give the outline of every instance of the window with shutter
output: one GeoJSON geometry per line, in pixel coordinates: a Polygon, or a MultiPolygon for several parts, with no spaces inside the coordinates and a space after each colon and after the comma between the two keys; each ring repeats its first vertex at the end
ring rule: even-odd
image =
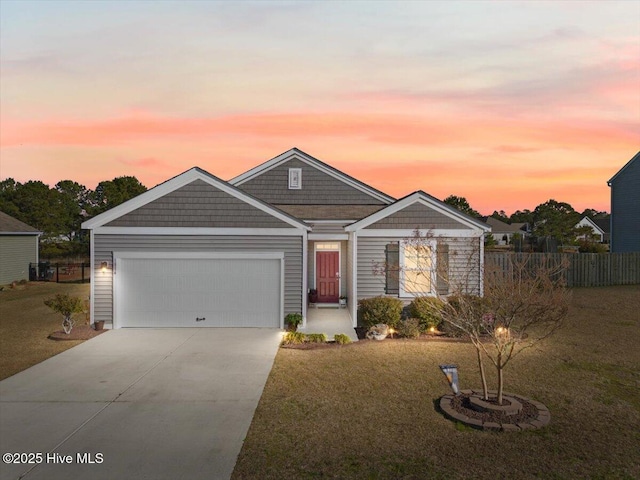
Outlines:
{"type": "Polygon", "coordinates": [[[386,245],[385,250],[386,263],[385,276],[385,293],[391,295],[399,295],[399,242],[394,242],[386,245]]]}
{"type": "Polygon", "coordinates": [[[436,248],[437,252],[437,280],[436,278],[437,286],[437,291],[439,295],[445,295],[449,294],[449,245],[440,241],[438,243],[436,248]]]}

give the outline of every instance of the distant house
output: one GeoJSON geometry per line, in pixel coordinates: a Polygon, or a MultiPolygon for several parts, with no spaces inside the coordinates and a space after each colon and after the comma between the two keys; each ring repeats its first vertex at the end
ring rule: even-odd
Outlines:
{"type": "Polygon", "coordinates": [[[640,151],[614,175],[607,183],[611,190],[611,252],[617,253],[622,252],[640,252],[640,151]]]}
{"type": "Polygon", "coordinates": [[[508,224],[500,220],[493,217],[484,217],[483,221],[491,227],[491,233],[486,235],[492,235],[498,245],[506,245],[511,243],[514,234],[517,233],[524,237],[526,232],[522,228],[527,224],[521,223],[508,224]]]}
{"type": "MultiPolygon", "coordinates": [[[[600,243],[605,243],[605,232],[595,220],[587,216],[585,216],[576,224],[575,228],[587,227],[591,228],[593,237],[595,239],[600,243]]],[[[585,235],[580,235],[576,238],[580,239],[584,239],[585,235]]],[[[604,218],[605,222],[609,222],[609,220],[604,218]]]]}
{"type": "Polygon", "coordinates": [[[38,240],[41,232],[26,224],[3,212],[0,212],[0,285],[6,284],[16,281],[29,279],[29,263],[38,263],[38,240]]]}

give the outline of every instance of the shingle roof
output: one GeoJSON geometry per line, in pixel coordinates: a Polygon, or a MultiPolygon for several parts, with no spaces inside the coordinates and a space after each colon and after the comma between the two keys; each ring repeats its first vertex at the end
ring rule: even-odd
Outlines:
{"type": "Polygon", "coordinates": [[[605,233],[610,233],[610,218],[591,218],[592,221],[605,233]]]}
{"type": "Polygon", "coordinates": [[[286,213],[302,220],[359,220],[382,209],[386,205],[288,205],[274,204],[273,206],[286,213]]]}
{"type": "Polygon", "coordinates": [[[42,233],[34,228],[5,213],[0,211],[0,233],[10,233],[15,234],[19,233],[30,234],[37,234],[42,233]]]}
{"type": "Polygon", "coordinates": [[[508,224],[500,220],[493,217],[486,217],[485,222],[492,227],[492,233],[513,233],[520,232],[523,223],[512,224],[508,224]]]}

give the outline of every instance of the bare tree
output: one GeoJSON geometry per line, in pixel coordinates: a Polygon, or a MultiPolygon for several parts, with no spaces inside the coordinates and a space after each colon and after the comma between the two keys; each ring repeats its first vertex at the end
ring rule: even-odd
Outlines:
{"type": "Polygon", "coordinates": [[[405,260],[405,264],[396,266],[387,264],[374,266],[374,272],[397,275],[400,282],[405,282],[404,290],[419,295],[427,291],[446,300],[442,313],[443,321],[469,338],[476,350],[479,370],[485,399],[489,398],[486,374],[482,357],[488,358],[496,369],[498,379],[497,402],[502,405],[504,386],[504,370],[514,357],[551,335],[561,326],[568,312],[570,293],[565,284],[564,273],[567,267],[566,260],[559,262],[549,256],[515,255],[509,257],[505,265],[486,265],[483,272],[479,260],[483,252],[480,244],[466,239],[465,248],[456,248],[454,239],[446,239],[450,242],[447,261],[436,261],[435,246],[438,240],[431,233],[422,233],[416,230],[411,238],[405,240],[405,244],[410,246],[417,258],[405,260]],[[484,279],[484,291],[478,291],[478,276],[484,279]],[[434,284],[446,283],[446,290],[434,288],[434,284]]]}

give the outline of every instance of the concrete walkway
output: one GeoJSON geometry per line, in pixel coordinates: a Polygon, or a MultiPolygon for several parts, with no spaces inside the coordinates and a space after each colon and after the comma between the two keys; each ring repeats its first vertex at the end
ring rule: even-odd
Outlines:
{"type": "Polygon", "coordinates": [[[307,322],[305,327],[297,330],[306,333],[325,333],[330,341],[333,339],[334,335],[339,333],[348,335],[352,341],[358,341],[357,335],[352,325],[352,320],[346,308],[328,307],[320,307],[316,308],[308,308],[307,313],[307,322]]]}
{"type": "Polygon", "coordinates": [[[277,352],[282,332],[274,329],[186,329],[125,329],[111,331],[64,352],[0,383],[0,448],[3,453],[43,453],[42,463],[15,465],[0,464],[0,479],[142,479],[229,479],[277,352]],[[102,463],[80,463],[77,454],[102,454],[102,463]],[[72,456],[69,464],[53,463],[67,455],[72,456]]]}

